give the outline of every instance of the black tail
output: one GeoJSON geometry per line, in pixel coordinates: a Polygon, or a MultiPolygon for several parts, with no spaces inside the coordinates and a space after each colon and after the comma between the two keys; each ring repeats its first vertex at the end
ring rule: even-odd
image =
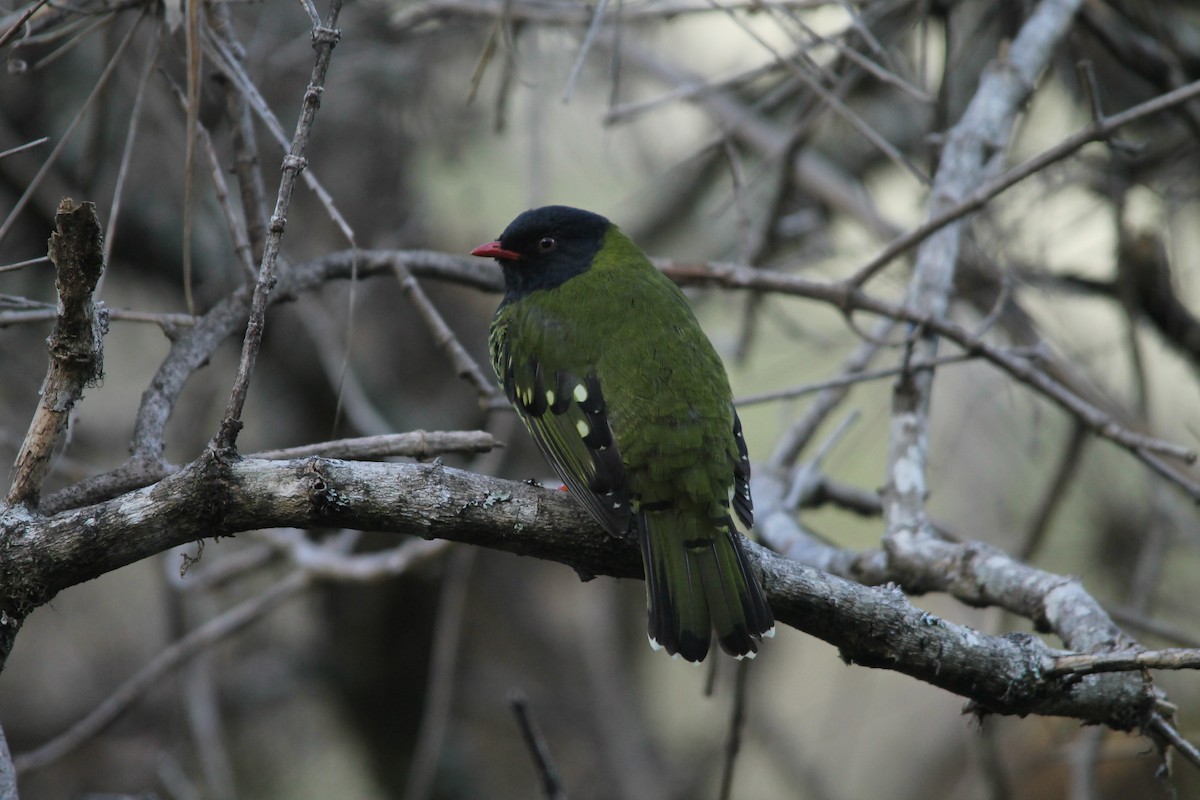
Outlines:
{"type": "Polygon", "coordinates": [[[774,635],[774,620],[731,519],[718,520],[671,509],[639,512],[638,523],[648,594],[648,631],[651,644],[694,663],[706,657],[714,629],[723,651],[737,657],[754,656],[760,639],[774,635]]]}

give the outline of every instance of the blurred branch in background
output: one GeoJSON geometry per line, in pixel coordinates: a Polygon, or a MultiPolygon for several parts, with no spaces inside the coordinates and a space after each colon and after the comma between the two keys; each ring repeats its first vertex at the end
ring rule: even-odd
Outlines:
{"type": "MultiPolygon", "coordinates": [[[[527,797],[535,791],[611,797],[1144,796],[1173,752],[1194,763],[1198,686],[1195,626],[1200,375],[1196,274],[1200,204],[1200,16],[1190,3],[776,0],[770,2],[395,0],[316,6],[168,2],[163,7],[85,0],[0,7],[0,282],[0,407],[11,424],[0,436],[17,466],[0,520],[0,623],[7,634],[0,714],[26,797],[69,797],[96,790],[265,797],[527,797]],[[595,208],[631,232],[688,293],[728,360],[756,467],[758,560],[776,617],[815,638],[779,635],[747,672],[717,661],[709,700],[701,676],[651,654],[642,641],[640,585],[572,581],[571,576],[640,576],[637,547],[594,530],[567,496],[535,486],[548,471],[485,375],[485,328],[500,275],[462,254],[523,207],[549,201],[595,208]],[[45,239],[63,197],[96,197],[106,274],[87,294],[109,321],[104,369],[38,399],[49,326],[76,304],[45,268],[45,239]],[[549,736],[522,745],[504,699],[516,688],[549,736]],[[975,757],[960,700],[988,725],[975,757]],[[442,558],[450,540],[477,545],[470,557],[442,558]]],[[[1187,766],[1164,779],[1179,796],[1200,793],[1200,771],[1187,766]]],[[[50,364],[86,369],[87,357],[50,364]]]]}

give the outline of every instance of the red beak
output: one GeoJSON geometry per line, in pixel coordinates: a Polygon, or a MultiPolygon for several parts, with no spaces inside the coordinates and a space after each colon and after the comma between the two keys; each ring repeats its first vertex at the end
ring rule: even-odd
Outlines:
{"type": "Polygon", "coordinates": [[[519,253],[502,248],[500,241],[494,241],[477,247],[471,251],[471,256],[490,257],[502,260],[508,260],[512,261],[519,260],[521,257],[519,253]]]}

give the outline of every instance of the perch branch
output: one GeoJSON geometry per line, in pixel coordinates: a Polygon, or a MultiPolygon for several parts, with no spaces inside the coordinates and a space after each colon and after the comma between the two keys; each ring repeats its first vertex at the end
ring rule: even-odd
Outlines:
{"type": "MultiPolygon", "coordinates": [[[[274,527],[337,527],[400,533],[467,543],[565,563],[587,578],[600,574],[640,579],[642,570],[637,542],[605,535],[582,515],[576,504],[562,493],[431,464],[347,462],[314,458],[290,461],[220,458],[209,450],[201,459],[154,485],[93,506],[26,522],[19,536],[9,536],[0,550],[0,575],[11,576],[3,585],[22,614],[49,601],[58,591],[196,538],[274,527]]],[[[1054,678],[1045,674],[1061,653],[1034,638],[1016,634],[992,637],[936,617],[910,604],[902,592],[890,587],[868,587],[826,574],[749,544],[777,620],[836,645],[847,662],[892,669],[971,699],[975,708],[992,713],[1061,715],[1125,730],[1140,727],[1159,706],[1159,694],[1138,676],[1118,675],[1054,678]]]]}

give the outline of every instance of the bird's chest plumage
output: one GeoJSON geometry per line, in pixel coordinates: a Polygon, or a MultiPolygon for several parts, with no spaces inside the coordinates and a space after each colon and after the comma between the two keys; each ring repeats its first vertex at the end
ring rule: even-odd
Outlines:
{"type": "Polygon", "coordinates": [[[724,369],[681,294],[657,272],[637,280],[593,271],[552,289],[533,293],[504,304],[494,317],[490,339],[493,364],[511,399],[558,468],[572,470],[571,442],[543,442],[548,435],[582,434],[601,422],[571,409],[575,423],[553,425],[556,406],[565,414],[563,391],[588,397],[588,379],[603,396],[603,408],[599,415],[610,429],[635,503],[675,502],[703,506],[727,501],[737,455],[730,392],[724,369]]]}

